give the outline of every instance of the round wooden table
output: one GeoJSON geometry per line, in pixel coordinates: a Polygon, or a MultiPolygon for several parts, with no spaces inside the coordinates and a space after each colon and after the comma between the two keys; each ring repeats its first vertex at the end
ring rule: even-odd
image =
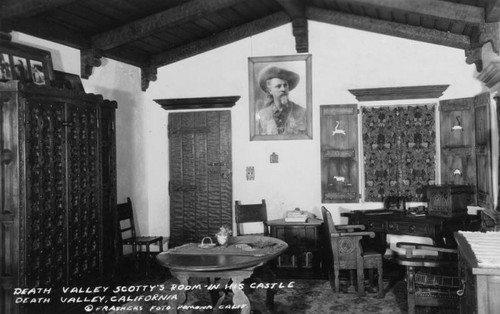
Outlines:
{"type": "MultiPolygon", "coordinates": [[[[217,278],[232,280],[231,289],[233,292],[233,308],[240,309],[242,314],[250,314],[250,303],[248,298],[241,289],[243,280],[251,276],[255,268],[263,265],[283,253],[288,246],[285,242],[276,238],[261,236],[237,236],[229,239],[227,248],[218,246],[203,250],[194,244],[187,244],[167,251],[159,254],[156,257],[159,264],[170,269],[170,272],[180,281],[180,285],[189,286],[189,278],[209,278],[213,281],[217,278]],[[238,250],[242,245],[246,248],[245,244],[251,247],[254,250],[238,250]]],[[[171,313],[177,313],[177,306],[183,304],[186,300],[185,290],[178,290],[177,300],[172,300],[171,313]]],[[[221,296],[214,308],[215,313],[219,308],[224,296],[221,296]]],[[[268,299],[270,295],[268,289],[268,299]]]]}

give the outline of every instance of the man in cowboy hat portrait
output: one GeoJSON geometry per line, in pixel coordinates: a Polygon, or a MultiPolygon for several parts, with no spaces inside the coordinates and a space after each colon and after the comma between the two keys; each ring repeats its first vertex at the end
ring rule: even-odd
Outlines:
{"type": "Polygon", "coordinates": [[[304,134],[307,128],[306,121],[305,108],[293,102],[289,98],[289,94],[298,84],[300,77],[297,73],[275,66],[270,66],[263,69],[258,78],[259,86],[266,94],[266,99],[263,108],[257,112],[258,134],[265,135],[298,134],[304,134]]]}

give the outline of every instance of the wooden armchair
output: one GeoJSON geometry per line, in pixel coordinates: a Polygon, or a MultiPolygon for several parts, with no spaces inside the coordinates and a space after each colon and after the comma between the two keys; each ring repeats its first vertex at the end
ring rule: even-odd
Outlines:
{"type": "Polygon", "coordinates": [[[378,274],[378,296],[384,298],[383,276],[382,257],[381,253],[369,250],[364,251],[360,242],[362,238],[367,236],[372,238],[376,235],[372,232],[363,231],[366,227],[363,225],[335,225],[330,212],[324,207],[322,207],[322,212],[325,235],[328,252],[327,264],[329,273],[330,283],[335,292],[339,294],[340,288],[340,283],[339,276],[340,270],[355,270],[357,274],[357,279],[358,295],[362,296],[365,295],[364,276],[364,270],[367,269],[371,270],[370,275],[370,284],[372,284],[372,279],[373,269],[377,269],[378,274]]]}
{"type": "Polygon", "coordinates": [[[416,306],[435,307],[442,307],[454,309],[458,311],[459,297],[463,292],[457,269],[457,250],[453,249],[424,244],[404,242],[398,242],[396,246],[405,250],[406,254],[397,257],[397,263],[406,267],[407,300],[408,306],[408,314],[414,314],[416,306]],[[416,250],[423,250],[429,252],[435,252],[435,255],[415,255],[416,250]]]}

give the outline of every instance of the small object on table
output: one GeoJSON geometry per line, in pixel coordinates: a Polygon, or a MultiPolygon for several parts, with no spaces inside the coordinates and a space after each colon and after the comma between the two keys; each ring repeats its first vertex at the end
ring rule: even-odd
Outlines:
{"type": "Polygon", "coordinates": [[[201,242],[198,246],[198,247],[206,249],[215,247],[216,245],[212,240],[210,237],[204,237],[201,242]],[[209,241],[209,243],[206,243],[205,240],[208,239],[209,241]]]}

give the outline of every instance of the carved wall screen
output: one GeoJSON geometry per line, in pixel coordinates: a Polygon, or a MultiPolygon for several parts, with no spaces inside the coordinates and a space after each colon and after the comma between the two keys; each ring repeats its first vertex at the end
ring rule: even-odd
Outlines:
{"type": "Polygon", "coordinates": [[[385,196],[405,196],[408,201],[422,201],[424,196],[423,186],[435,183],[435,164],[436,144],[435,121],[435,104],[420,104],[422,105],[406,106],[362,107],[362,133],[365,181],[365,201],[382,201],[385,196]]]}
{"type": "Polygon", "coordinates": [[[17,287],[54,287],[73,284],[89,284],[105,275],[111,275],[114,251],[114,207],[116,203],[116,185],[114,125],[114,114],[116,102],[103,100],[101,96],[47,87],[24,85],[15,81],[0,83],[1,110],[0,129],[1,158],[0,185],[2,196],[0,219],[0,264],[3,270],[0,274],[0,304],[5,304],[6,314],[14,310],[12,288],[17,287]],[[102,254],[105,249],[107,258],[102,254]]]}
{"type": "Polygon", "coordinates": [[[339,202],[343,203],[356,202],[359,200],[359,184],[358,165],[359,161],[358,142],[358,112],[357,105],[322,105],[320,126],[321,130],[321,156],[322,178],[322,202],[327,203],[339,202]]]}

